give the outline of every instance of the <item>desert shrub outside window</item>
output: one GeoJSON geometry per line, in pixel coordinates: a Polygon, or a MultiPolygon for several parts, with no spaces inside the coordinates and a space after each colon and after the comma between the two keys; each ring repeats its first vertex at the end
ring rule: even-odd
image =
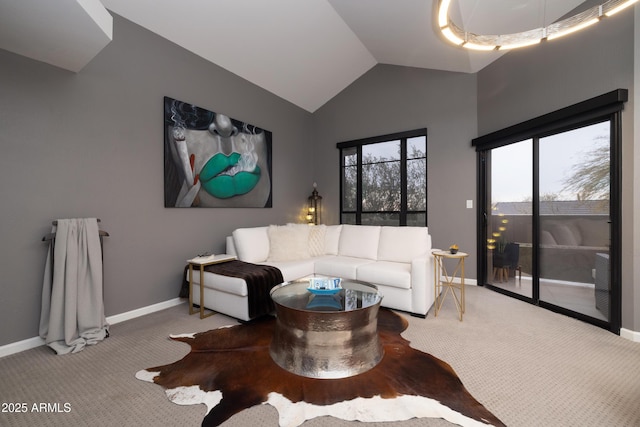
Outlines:
{"type": "Polygon", "coordinates": [[[418,129],[404,132],[338,143],[337,147],[340,151],[341,166],[340,170],[341,176],[340,197],[341,223],[362,225],[427,226],[427,159],[426,155],[427,141],[427,129],[418,129]]]}

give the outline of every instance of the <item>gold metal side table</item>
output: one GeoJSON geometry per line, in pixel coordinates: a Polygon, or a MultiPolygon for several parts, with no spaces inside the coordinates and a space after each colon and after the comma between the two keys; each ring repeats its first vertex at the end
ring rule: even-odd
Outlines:
{"type": "Polygon", "coordinates": [[[435,293],[434,316],[437,316],[439,311],[446,296],[450,291],[453,296],[459,315],[459,320],[462,321],[465,310],[465,294],[464,283],[465,277],[464,262],[468,254],[463,252],[458,252],[453,254],[449,251],[432,251],[435,262],[434,275],[435,293]],[[450,275],[448,272],[445,263],[446,259],[458,260],[450,275]],[[459,279],[459,283],[456,283],[456,279],[459,279]],[[457,289],[459,296],[455,293],[457,289]]]}
{"type": "Polygon", "coordinates": [[[201,320],[216,313],[213,311],[205,315],[204,300],[204,268],[209,265],[231,261],[237,259],[236,256],[225,254],[218,254],[220,255],[201,256],[188,260],[189,268],[189,314],[191,315],[199,312],[193,306],[193,274],[194,266],[199,267],[200,275],[199,283],[200,291],[200,307],[199,311],[201,320]]]}

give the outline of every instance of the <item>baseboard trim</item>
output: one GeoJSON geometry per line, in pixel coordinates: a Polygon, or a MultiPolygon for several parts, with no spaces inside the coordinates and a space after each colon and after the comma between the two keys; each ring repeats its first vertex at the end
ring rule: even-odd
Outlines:
{"type": "Polygon", "coordinates": [[[155,304],[137,309],[127,312],[116,315],[110,316],[106,318],[107,322],[111,325],[142,316],[166,309],[186,302],[181,298],[174,298],[174,299],[155,304]]]}
{"type": "MultiPolygon", "coordinates": [[[[106,319],[108,324],[112,325],[162,310],[185,303],[185,300],[181,298],[177,298],[170,300],[144,307],[127,312],[107,317],[106,319]]],[[[45,341],[39,337],[35,337],[2,346],[0,346],[0,358],[38,347],[45,344],[45,341]]]]}
{"type": "Polygon", "coordinates": [[[13,343],[8,344],[0,347],[0,358],[13,354],[28,350],[45,344],[45,342],[42,338],[38,337],[32,338],[13,343]]]}
{"type": "Polygon", "coordinates": [[[640,342],[640,332],[635,331],[624,328],[620,328],[620,335],[621,337],[629,340],[635,342],[640,342]]]}

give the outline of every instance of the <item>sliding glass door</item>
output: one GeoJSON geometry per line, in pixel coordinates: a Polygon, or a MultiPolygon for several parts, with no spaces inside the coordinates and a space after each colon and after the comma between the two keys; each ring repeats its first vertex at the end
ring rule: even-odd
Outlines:
{"type": "Polygon", "coordinates": [[[605,121],[539,138],[539,228],[538,237],[540,301],[607,322],[610,320],[609,263],[611,238],[610,229],[611,158],[610,121],[605,121]]]}
{"type": "Polygon", "coordinates": [[[613,153],[614,121],[607,119],[543,134],[480,152],[480,173],[483,209],[480,256],[483,261],[482,283],[499,292],[614,330],[612,326],[612,314],[619,310],[620,301],[612,298],[619,293],[616,283],[616,263],[612,263],[612,231],[619,221],[612,213],[612,193],[615,164],[613,153]]]}
{"type": "Polygon", "coordinates": [[[628,98],[628,90],[618,89],[474,139],[472,143],[478,154],[478,283],[499,292],[594,324],[619,334],[621,319],[621,148],[622,111],[628,98]]]}

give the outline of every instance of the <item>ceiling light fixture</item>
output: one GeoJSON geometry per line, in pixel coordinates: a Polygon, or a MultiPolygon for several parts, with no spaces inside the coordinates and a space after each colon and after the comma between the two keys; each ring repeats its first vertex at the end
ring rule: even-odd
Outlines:
{"type": "Polygon", "coordinates": [[[537,44],[544,40],[552,40],[578,31],[588,27],[598,22],[604,17],[609,17],[635,4],[638,0],[610,0],[579,13],[544,27],[517,33],[498,35],[480,35],[465,31],[456,25],[450,18],[448,13],[452,0],[440,0],[438,14],[438,25],[444,37],[451,42],[468,49],[489,51],[494,50],[508,50],[537,44]]]}

